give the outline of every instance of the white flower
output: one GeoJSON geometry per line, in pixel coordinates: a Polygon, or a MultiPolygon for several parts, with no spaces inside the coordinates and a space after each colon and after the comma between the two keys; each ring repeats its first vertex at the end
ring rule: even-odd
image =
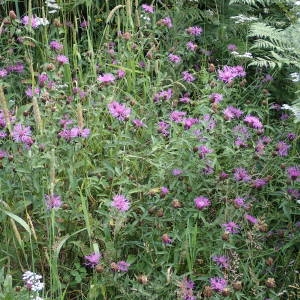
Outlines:
{"type": "Polygon", "coordinates": [[[36,292],[40,291],[44,288],[45,284],[39,280],[42,279],[42,276],[33,272],[29,271],[26,271],[22,276],[23,282],[24,280],[25,285],[28,290],[36,292]]]}
{"type": "Polygon", "coordinates": [[[290,76],[292,81],[295,82],[299,82],[300,80],[300,73],[291,73],[290,76]]]}

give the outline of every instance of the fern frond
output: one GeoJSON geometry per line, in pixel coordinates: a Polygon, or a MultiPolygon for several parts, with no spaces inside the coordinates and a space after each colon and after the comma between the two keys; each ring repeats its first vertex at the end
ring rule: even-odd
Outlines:
{"type": "Polygon", "coordinates": [[[258,5],[260,5],[264,7],[269,6],[275,2],[276,1],[268,0],[230,0],[229,4],[231,5],[234,4],[242,4],[251,6],[258,7],[258,5]]]}

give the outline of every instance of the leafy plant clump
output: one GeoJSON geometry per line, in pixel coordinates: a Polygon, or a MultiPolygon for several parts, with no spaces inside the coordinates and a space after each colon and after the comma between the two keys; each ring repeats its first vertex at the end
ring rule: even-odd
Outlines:
{"type": "Polygon", "coordinates": [[[299,51],[296,38],[299,1],[288,1],[274,5],[273,1],[230,1],[230,6],[222,2],[192,1],[33,1],[4,1],[1,9],[0,40],[0,217],[0,299],[233,299],[296,299],[299,292],[299,205],[300,193],[299,132],[297,94],[299,90],[299,51]],[[246,15],[236,14],[241,6],[246,15]]]}

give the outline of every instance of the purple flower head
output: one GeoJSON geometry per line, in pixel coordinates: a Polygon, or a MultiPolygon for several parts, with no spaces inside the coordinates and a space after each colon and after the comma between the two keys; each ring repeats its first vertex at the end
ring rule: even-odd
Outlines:
{"type": "Polygon", "coordinates": [[[58,195],[45,195],[45,198],[47,209],[55,209],[55,210],[59,209],[62,205],[61,197],[58,195]]]}
{"type": "Polygon", "coordinates": [[[246,219],[249,223],[256,224],[258,223],[257,217],[256,219],[254,216],[247,214],[244,215],[245,221],[246,219]]]}
{"type": "Polygon", "coordinates": [[[237,77],[245,77],[246,75],[246,74],[243,67],[241,66],[237,66],[233,67],[229,66],[223,66],[223,68],[218,70],[218,78],[225,83],[230,83],[237,77]]]}
{"type": "Polygon", "coordinates": [[[219,267],[226,269],[229,267],[229,258],[225,256],[221,256],[215,255],[217,256],[213,256],[212,259],[219,267]]]}
{"type": "Polygon", "coordinates": [[[167,137],[167,135],[168,137],[170,133],[168,129],[169,129],[170,125],[167,123],[163,121],[159,121],[157,125],[158,125],[158,132],[162,134],[167,137]]]}
{"type": "Polygon", "coordinates": [[[39,18],[37,18],[33,16],[31,18],[28,16],[24,16],[21,20],[22,24],[26,26],[30,25],[31,27],[35,29],[36,28],[40,25],[41,25],[38,19],[39,18]]]}
{"type": "Polygon", "coordinates": [[[260,118],[258,118],[254,116],[249,115],[245,117],[244,120],[245,123],[252,128],[257,129],[263,129],[263,125],[259,119],[260,118]]]}
{"type": "Polygon", "coordinates": [[[152,14],[154,13],[154,7],[152,5],[142,4],[142,6],[141,6],[144,11],[144,12],[152,14]]]}
{"type": "Polygon", "coordinates": [[[49,79],[47,74],[45,73],[40,74],[38,75],[38,79],[39,85],[43,87],[48,80],[49,79]]]}
{"type": "Polygon", "coordinates": [[[171,244],[173,241],[169,236],[168,234],[163,234],[161,240],[162,238],[162,242],[165,244],[171,244]]]}
{"type": "Polygon", "coordinates": [[[133,119],[135,120],[132,120],[133,125],[138,128],[142,127],[146,126],[145,125],[142,120],[138,119],[133,119]]]}
{"type": "Polygon", "coordinates": [[[158,102],[162,100],[167,100],[171,99],[172,95],[173,94],[172,89],[167,89],[169,90],[164,90],[159,92],[154,95],[154,102],[158,102]]]}
{"type": "Polygon", "coordinates": [[[99,76],[97,79],[100,83],[107,85],[114,82],[115,80],[115,76],[113,74],[109,73],[105,73],[105,74],[99,76]]]}
{"type": "Polygon", "coordinates": [[[7,72],[12,73],[10,72],[22,73],[24,70],[25,69],[24,64],[20,63],[16,63],[18,64],[7,66],[9,67],[6,67],[7,72]]]}
{"type": "Polygon", "coordinates": [[[262,82],[266,83],[267,82],[273,81],[273,77],[269,74],[266,74],[262,81],[262,82]]]}
{"type": "Polygon", "coordinates": [[[3,139],[7,137],[7,133],[4,131],[0,130],[0,139],[3,139]]]}
{"type": "Polygon", "coordinates": [[[297,137],[298,136],[294,133],[291,132],[287,134],[287,139],[290,141],[292,141],[296,139],[297,137]]]}
{"type": "Polygon", "coordinates": [[[0,78],[3,78],[7,76],[8,74],[7,70],[5,69],[0,69],[0,78]]]}
{"type": "Polygon", "coordinates": [[[179,102],[184,103],[188,103],[192,100],[189,98],[189,94],[184,94],[180,99],[179,97],[179,102]]]}
{"type": "Polygon", "coordinates": [[[120,79],[125,77],[126,75],[126,71],[122,69],[118,69],[120,70],[117,70],[117,78],[119,78],[120,79]]]}
{"type": "Polygon", "coordinates": [[[211,204],[210,200],[208,198],[201,196],[194,198],[194,203],[197,209],[201,210],[205,208],[210,206],[211,204]]]}
{"type": "Polygon", "coordinates": [[[40,93],[40,89],[38,88],[34,88],[28,87],[25,92],[25,93],[27,97],[31,98],[35,95],[38,95],[40,93]]]}
{"type": "Polygon", "coordinates": [[[85,20],[81,22],[80,25],[81,28],[87,28],[89,26],[89,22],[85,20]]]}
{"type": "Polygon", "coordinates": [[[179,286],[180,290],[179,293],[181,297],[181,299],[186,300],[196,300],[196,298],[193,294],[193,290],[195,286],[195,283],[191,280],[185,277],[180,283],[179,281],[179,286]]]}
{"type": "Polygon", "coordinates": [[[234,204],[235,207],[238,208],[243,208],[248,206],[245,204],[245,199],[243,198],[237,197],[239,198],[237,198],[233,200],[234,204]]]}
{"type": "Polygon", "coordinates": [[[266,185],[268,182],[268,180],[263,178],[258,178],[260,179],[256,179],[252,181],[252,187],[259,189],[266,185]]]}
{"type": "Polygon", "coordinates": [[[195,77],[190,73],[188,71],[184,71],[183,73],[182,71],[182,79],[185,81],[190,83],[191,82],[195,81],[195,77]]]}
{"type": "Polygon", "coordinates": [[[8,156],[7,152],[1,149],[0,150],[0,160],[3,159],[3,158],[8,156]]]}
{"type": "Polygon", "coordinates": [[[227,286],[227,280],[223,279],[225,278],[218,277],[214,277],[210,279],[210,284],[212,289],[218,292],[222,292],[227,286]]]}
{"type": "Polygon", "coordinates": [[[117,209],[118,210],[122,212],[128,211],[130,206],[129,200],[124,197],[126,196],[119,194],[118,194],[114,196],[111,205],[117,209]]]}
{"type": "Polygon", "coordinates": [[[187,27],[186,32],[190,35],[197,36],[202,35],[200,34],[204,31],[203,30],[201,27],[195,26],[193,26],[188,28],[187,27]]]}
{"type": "Polygon", "coordinates": [[[181,57],[177,55],[175,55],[171,53],[168,55],[168,57],[169,61],[173,63],[178,64],[181,62],[181,57]]]}
{"type": "Polygon", "coordinates": [[[237,46],[234,44],[228,44],[227,49],[231,52],[233,52],[237,50],[237,46]]]}
{"type": "Polygon", "coordinates": [[[85,265],[91,268],[95,268],[99,263],[102,256],[100,253],[92,253],[92,254],[84,256],[85,261],[85,265]]]}
{"type": "MultiPolygon", "coordinates": [[[[300,190],[298,189],[289,188],[288,190],[287,188],[287,192],[292,198],[296,199],[299,199],[300,197],[300,190]]],[[[1,154],[0,157],[1,159],[1,154]]]]}
{"type": "Polygon", "coordinates": [[[223,171],[219,174],[219,179],[222,180],[226,180],[229,176],[229,174],[223,171]]]}
{"type": "Polygon", "coordinates": [[[28,126],[23,126],[23,125],[19,123],[14,126],[12,133],[13,140],[18,143],[22,143],[30,147],[33,143],[33,141],[31,137],[32,133],[30,127],[28,126]]]}
{"type": "Polygon", "coordinates": [[[182,122],[185,116],[186,116],[186,112],[178,111],[174,111],[170,113],[170,120],[176,123],[178,123],[182,122]]]}
{"type": "Polygon", "coordinates": [[[51,49],[55,51],[59,51],[63,50],[63,45],[59,42],[55,40],[51,41],[49,44],[51,49]]]}
{"type": "Polygon", "coordinates": [[[183,171],[180,169],[176,169],[176,168],[172,170],[172,175],[177,176],[179,176],[183,174],[183,171]]]}
{"type": "Polygon", "coordinates": [[[184,129],[188,130],[189,129],[194,125],[199,123],[199,119],[195,118],[187,118],[183,119],[183,121],[184,129]]]}
{"type": "Polygon", "coordinates": [[[130,266],[130,264],[124,261],[121,261],[117,262],[117,271],[123,272],[127,272],[130,266]]]}
{"type": "Polygon", "coordinates": [[[213,151],[213,150],[204,145],[199,146],[197,147],[198,149],[198,153],[200,158],[203,159],[208,155],[206,154],[212,153],[213,151]]]}
{"type": "Polygon", "coordinates": [[[240,229],[239,225],[232,221],[230,221],[230,222],[222,224],[222,225],[224,228],[226,232],[230,233],[235,234],[239,232],[239,227],[240,229]]]}
{"type": "Polygon", "coordinates": [[[164,196],[168,194],[169,193],[169,189],[168,188],[163,186],[162,188],[161,186],[161,194],[160,192],[161,196],[164,196]]]}
{"type": "Polygon", "coordinates": [[[229,106],[223,111],[224,117],[227,120],[231,120],[235,118],[240,118],[244,112],[239,109],[232,106],[229,106]]]}
{"type": "Polygon", "coordinates": [[[251,179],[251,177],[246,170],[247,169],[241,168],[237,168],[235,169],[234,170],[234,177],[236,181],[240,181],[247,182],[251,179]]]}
{"type": "Polygon", "coordinates": [[[170,17],[166,17],[158,21],[158,24],[163,25],[169,28],[172,28],[173,26],[172,21],[170,17]]]}
{"type": "Polygon", "coordinates": [[[212,166],[208,164],[202,169],[203,174],[208,175],[213,174],[214,170],[212,166]]]}
{"type": "Polygon", "coordinates": [[[70,63],[69,62],[68,56],[67,58],[65,55],[57,55],[56,60],[58,63],[62,65],[70,63]]]}
{"type": "Polygon", "coordinates": [[[186,46],[188,50],[193,51],[191,52],[195,52],[198,47],[199,46],[191,41],[190,41],[188,42],[187,42],[186,46]]]}
{"type": "Polygon", "coordinates": [[[298,166],[292,166],[287,168],[287,174],[289,179],[293,181],[298,181],[296,182],[300,181],[300,167],[298,166]]]}
{"type": "Polygon", "coordinates": [[[108,107],[109,111],[112,116],[121,121],[124,121],[128,119],[130,115],[131,111],[131,109],[126,107],[125,105],[115,101],[114,101],[110,103],[109,102],[108,107]]]}
{"type": "Polygon", "coordinates": [[[276,146],[277,155],[283,157],[288,155],[288,151],[291,146],[284,142],[283,141],[279,141],[276,146]]]}
{"type": "Polygon", "coordinates": [[[211,102],[216,104],[220,103],[223,99],[223,95],[218,93],[214,93],[210,95],[209,98],[211,101],[211,102]]]}

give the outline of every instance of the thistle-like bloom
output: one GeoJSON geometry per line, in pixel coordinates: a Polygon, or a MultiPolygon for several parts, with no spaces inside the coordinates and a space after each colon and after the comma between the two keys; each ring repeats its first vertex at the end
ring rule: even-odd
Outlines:
{"type": "Polygon", "coordinates": [[[208,154],[213,152],[213,150],[209,148],[205,145],[202,145],[198,147],[197,146],[198,150],[199,158],[204,159],[207,155],[208,154]]]}
{"type": "Polygon", "coordinates": [[[177,55],[175,55],[171,53],[168,55],[168,57],[169,61],[173,63],[178,64],[181,62],[181,57],[177,55]]]}
{"type": "Polygon", "coordinates": [[[91,268],[95,268],[99,263],[102,256],[100,253],[92,253],[92,254],[84,256],[85,261],[85,265],[91,268]]]}
{"type": "Polygon", "coordinates": [[[177,176],[178,176],[182,175],[183,171],[180,169],[175,168],[175,169],[172,170],[172,175],[177,176]]]}
{"type": "Polygon", "coordinates": [[[56,61],[60,64],[62,65],[70,63],[69,62],[68,56],[67,58],[65,55],[64,55],[59,55],[56,57],[56,61]]]}
{"type": "Polygon", "coordinates": [[[162,134],[167,137],[167,135],[168,137],[170,133],[169,130],[170,124],[167,123],[163,121],[159,121],[157,125],[158,125],[158,132],[162,134]]]}
{"type": "Polygon", "coordinates": [[[157,22],[157,24],[167,26],[165,27],[172,28],[173,26],[172,21],[170,17],[166,17],[162,19],[157,22]]]}
{"type": "Polygon", "coordinates": [[[195,81],[195,77],[190,73],[188,71],[184,71],[183,73],[182,71],[182,76],[183,80],[190,83],[191,82],[195,81]]]}
{"type": "Polygon", "coordinates": [[[117,265],[118,271],[123,272],[127,272],[130,266],[130,264],[125,261],[120,261],[116,263],[118,264],[117,265]]]}
{"type": "Polygon", "coordinates": [[[99,76],[97,79],[100,83],[102,83],[106,85],[114,82],[115,80],[115,76],[113,74],[109,73],[105,73],[105,74],[99,76]]]}
{"type": "Polygon", "coordinates": [[[114,101],[108,104],[109,113],[110,112],[112,116],[121,121],[124,121],[128,119],[130,115],[131,111],[131,109],[126,107],[125,105],[115,101],[114,101]]]}
{"type": "Polygon", "coordinates": [[[170,120],[176,123],[178,123],[182,122],[185,116],[186,116],[186,112],[178,111],[174,111],[170,113],[170,120]]]}
{"type": "Polygon", "coordinates": [[[266,185],[268,182],[268,180],[263,178],[259,178],[252,181],[252,187],[259,189],[266,185]]]}
{"type": "Polygon", "coordinates": [[[203,30],[201,27],[195,26],[193,26],[188,28],[187,27],[186,32],[190,35],[197,36],[202,35],[200,34],[204,31],[203,30]]]}
{"type": "Polygon", "coordinates": [[[55,51],[59,51],[63,50],[63,45],[59,42],[55,40],[51,41],[49,44],[51,49],[55,51]]]}
{"type": "Polygon", "coordinates": [[[235,207],[237,208],[241,208],[246,207],[245,200],[244,198],[239,197],[233,200],[233,202],[235,207]]]}
{"type": "Polygon", "coordinates": [[[143,127],[145,127],[146,126],[144,122],[142,120],[138,119],[133,119],[135,120],[132,120],[133,125],[138,128],[143,127]]]}
{"type": "Polygon", "coordinates": [[[243,111],[242,111],[239,109],[232,106],[228,106],[223,112],[225,120],[231,120],[235,118],[239,118],[243,115],[243,111]]]}
{"type": "Polygon", "coordinates": [[[163,234],[161,240],[162,238],[162,242],[165,244],[171,244],[173,241],[169,236],[168,234],[163,234]]]}
{"type": "Polygon", "coordinates": [[[13,140],[16,142],[22,143],[28,146],[30,146],[33,144],[33,140],[31,136],[32,135],[31,130],[29,126],[23,126],[23,125],[19,123],[14,126],[12,134],[13,140]]]}
{"type": "Polygon", "coordinates": [[[225,278],[219,277],[214,277],[210,279],[211,288],[216,291],[219,292],[223,291],[227,286],[227,280],[223,279],[225,278]]]}
{"type": "Polygon", "coordinates": [[[254,116],[249,115],[244,118],[244,122],[249,126],[256,129],[262,129],[263,127],[263,125],[259,119],[260,118],[258,118],[254,116]]]}
{"type": "Polygon", "coordinates": [[[234,170],[234,177],[236,181],[240,181],[247,182],[251,179],[251,177],[246,170],[247,169],[241,168],[237,168],[235,169],[234,170]]]}
{"type": "Polygon", "coordinates": [[[129,200],[123,195],[119,194],[118,194],[114,196],[111,205],[117,209],[118,210],[122,212],[128,211],[130,206],[129,200]]]}
{"type": "Polygon", "coordinates": [[[237,50],[237,46],[234,44],[228,44],[227,49],[231,52],[233,52],[237,50]]]}
{"type": "Polygon", "coordinates": [[[173,94],[172,89],[167,89],[169,90],[164,90],[159,92],[154,95],[154,102],[158,102],[162,100],[167,100],[171,99],[172,95],[173,94]]]}
{"type": "Polygon", "coordinates": [[[61,197],[58,195],[45,195],[45,199],[47,208],[50,209],[55,209],[55,210],[59,209],[62,205],[61,197]]]}
{"type": "Polygon", "coordinates": [[[208,198],[201,196],[200,196],[194,199],[194,201],[195,207],[200,210],[204,209],[205,208],[210,206],[211,204],[210,200],[208,198]]]}
{"type": "Polygon", "coordinates": [[[141,6],[144,11],[144,12],[152,14],[154,13],[154,7],[152,5],[142,4],[142,6],[141,6]]]}
{"type": "Polygon", "coordinates": [[[219,267],[226,269],[229,267],[229,258],[226,256],[221,256],[215,255],[217,256],[213,256],[212,259],[219,267]]]}
{"type": "Polygon", "coordinates": [[[188,50],[193,51],[191,52],[195,52],[198,47],[199,46],[191,41],[190,41],[188,42],[187,42],[186,46],[188,50]]]}
{"type": "Polygon", "coordinates": [[[0,78],[3,78],[7,76],[8,74],[7,70],[5,69],[0,69],[0,78]]]}
{"type": "Polygon", "coordinates": [[[277,154],[279,156],[283,157],[288,155],[288,151],[291,146],[284,142],[283,141],[279,141],[276,146],[277,154]]]}
{"type": "Polygon", "coordinates": [[[160,195],[163,196],[167,195],[169,193],[169,189],[168,188],[163,186],[162,188],[161,186],[161,191],[160,195]]]}
{"type": "Polygon", "coordinates": [[[287,174],[289,179],[293,181],[300,181],[300,167],[298,166],[294,166],[287,168],[287,174]]]}
{"type": "Polygon", "coordinates": [[[258,222],[257,218],[254,217],[254,216],[247,214],[244,215],[245,220],[246,220],[251,223],[253,224],[257,224],[258,222]]]}
{"type": "Polygon", "coordinates": [[[209,98],[211,102],[216,104],[220,103],[223,99],[223,95],[218,93],[214,93],[210,95],[209,98]]]}
{"type": "Polygon", "coordinates": [[[222,225],[224,228],[226,232],[230,233],[235,234],[239,232],[239,227],[240,229],[239,225],[232,221],[230,221],[230,222],[222,224],[222,225]]]}

